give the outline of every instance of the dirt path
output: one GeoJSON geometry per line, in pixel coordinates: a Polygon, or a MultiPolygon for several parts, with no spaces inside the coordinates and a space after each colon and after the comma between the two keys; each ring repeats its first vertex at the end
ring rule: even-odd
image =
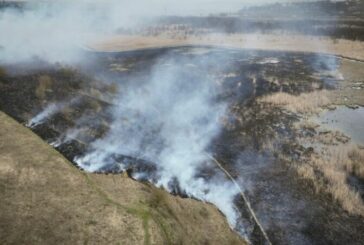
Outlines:
{"type": "Polygon", "coordinates": [[[184,39],[177,39],[160,36],[156,37],[146,36],[131,36],[119,35],[111,36],[100,39],[96,42],[87,46],[91,50],[108,52],[129,51],[168,47],[191,46],[208,46],[244,49],[271,50],[305,52],[312,52],[325,53],[355,60],[364,61],[364,42],[325,38],[306,36],[298,36],[251,34],[247,35],[243,34],[229,35],[213,34],[215,35],[206,35],[198,37],[191,37],[184,39]]]}

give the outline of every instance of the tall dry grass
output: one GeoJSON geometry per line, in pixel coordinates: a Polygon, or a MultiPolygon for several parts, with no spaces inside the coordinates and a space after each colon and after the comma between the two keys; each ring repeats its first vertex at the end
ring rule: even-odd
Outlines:
{"type": "Polygon", "coordinates": [[[262,97],[258,101],[262,103],[267,103],[282,107],[288,110],[296,113],[307,114],[312,114],[316,113],[321,109],[319,108],[327,105],[331,103],[328,97],[328,93],[325,89],[320,91],[316,91],[308,93],[303,93],[297,96],[282,92],[278,92],[273,94],[262,97]]]}
{"type": "Polygon", "coordinates": [[[358,192],[353,189],[347,182],[349,175],[353,175],[360,178],[364,178],[364,150],[355,145],[342,145],[331,145],[325,148],[322,154],[313,154],[308,161],[296,166],[298,175],[303,178],[312,180],[317,191],[325,191],[331,194],[334,199],[339,202],[344,209],[350,213],[364,216],[364,204],[358,192]]]}
{"type": "Polygon", "coordinates": [[[345,166],[347,170],[353,173],[357,176],[361,178],[364,178],[364,149],[360,149],[357,147],[353,147],[355,148],[349,149],[348,155],[351,160],[350,163],[345,166]]]}
{"type": "Polygon", "coordinates": [[[47,90],[51,88],[52,84],[52,78],[47,75],[43,75],[38,78],[38,85],[35,91],[36,97],[43,100],[44,99],[45,99],[46,94],[47,90]]]}

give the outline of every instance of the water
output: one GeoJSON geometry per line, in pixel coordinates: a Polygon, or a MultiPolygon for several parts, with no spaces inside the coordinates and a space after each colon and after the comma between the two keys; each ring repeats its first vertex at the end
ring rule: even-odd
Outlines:
{"type": "Polygon", "coordinates": [[[317,122],[332,130],[337,130],[342,132],[348,136],[356,143],[360,144],[364,144],[364,107],[360,107],[357,109],[352,109],[347,107],[341,106],[334,110],[325,112],[315,119],[317,122]]]}

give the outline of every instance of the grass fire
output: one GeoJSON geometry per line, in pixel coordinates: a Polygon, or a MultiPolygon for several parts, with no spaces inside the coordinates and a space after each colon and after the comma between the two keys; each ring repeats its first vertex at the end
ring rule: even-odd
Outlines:
{"type": "Polygon", "coordinates": [[[328,1],[283,0],[241,1],[229,0],[222,3],[210,0],[184,1],[95,1],[19,1],[7,0],[0,3],[0,244],[307,244],[361,244],[364,239],[364,27],[364,2],[356,0],[328,1]]]}

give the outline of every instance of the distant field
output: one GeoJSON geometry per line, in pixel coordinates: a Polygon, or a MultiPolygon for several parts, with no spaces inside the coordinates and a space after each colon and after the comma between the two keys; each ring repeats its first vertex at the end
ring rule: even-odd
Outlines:
{"type": "Polygon", "coordinates": [[[305,52],[313,52],[326,53],[360,60],[364,60],[364,42],[345,40],[337,40],[335,42],[328,38],[319,38],[307,36],[273,35],[254,34],[248,35],[239,34],[233,35],[223,35],[215,34],[211,35],[194,36],[185,38],[173,38],[161,36],[137,36],[117,35],[108,37],[88,46],[90,49],[98,51],[129,51],[147,49],[168,47],[189,46],[212,46],[233,48],[242,49],[275,50],[305,52]]]}

